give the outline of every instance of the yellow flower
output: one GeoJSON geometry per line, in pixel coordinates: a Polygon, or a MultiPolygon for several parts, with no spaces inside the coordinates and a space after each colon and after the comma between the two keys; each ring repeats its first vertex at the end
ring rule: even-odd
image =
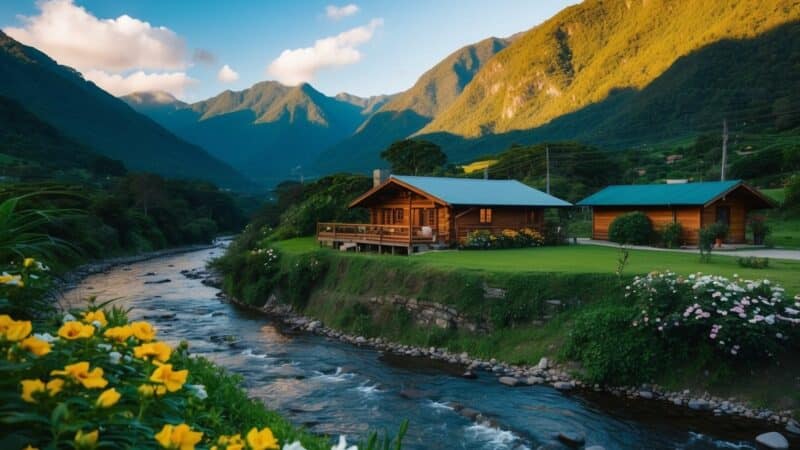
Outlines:
{"type": "Polygon", "coordinates": [[[76,449],[93,449],[96,447],[99,436],[99,431],[97,430],[88,433],[84,433],[80,429],[76,434],[74,440],[76,449]]]}
{"type": "Polygon", "coordinates": [[[231,436],[225,435],[221,435],[218,439],[218,444],[225,446],[225,450],[240,450],[244,448],[244,442],[240,434],[236,434],[231,436]]]}
{"type": "Polygon", "coordinates": [[[25,402],[36,403],[36,399],[34,399],[33,395],[40,392],[45,392],[45,384],[41,380],[37,379],[27,379],[21,381],[22,388],[22,392],[21,397],[25,402]]]}
{"type": "Polygon", "coordinates": [[[65,366],[64,370],[55,370],[51,372],[51,375],[62,375],[70,377],[73,381],[81,383],[86,389],[103,388],[107,385],[108,381],[103,378],[103,369],[99,367],[89,371],[89,362],[81,362],[65,366]]]}
{"type": "Polygon", "coordinates": [[[30,352],[37,356],[43,356],[51,351],[51,344],[43,340],[39,339],[35,337],[29,337],[24,339],[21,343],[21,348],[30,352]]]}
{"type": "Polygon", "coordinates": [[[195,446],[202,439],[203,433],[192,431],[188,425],[184,424],[174,425],[166,424],[159,433],[155,434],[155,438],[162,447],[168,449],[193,450],[195,446]]]}
{"type": "Polygon", "coordinates": [[[29,258],[25,258],[23,262],[23,267],[28,268],[32,266],[35,262],[35,259],[33,258],[27,257],[29,258]]]}
{"type": "Polygon", "coordinates": [[[96,406],[103,408],[107,408],[112,406],[118,402],[121,396],[116,390],[115,388],[111,388],[102,392],[98,397],[96,401],[96,406]]]}
{"type": "Polygon", "coordinates": [[[92,325],[86,325],[76,321],[71,321],[66,323],[59,329],[58,334],[61,337],[65,339],[72,340],[91,337],[94,333],[95,329],[92,325]]]}
{"type": "Polygon", "coordinates": [[[13,286],[24,287],[24,282],[22,279],[21,275],[11,275],[5,272],[0,275],[0,284],[11,285],[13,286]]]}
{"type": "Polygon", "coordinates": [[[151,343],[146,343],[134,348],[134,357],[141,359],[147,359],[151,357],[161,362],[165,362],[170,358],[171,352],[171,348],[166,344],[162,342],[155,342],[151,343]]]}
{"type": "Polygon", "coordinates": [[[133,335],[133,328],[127,324],[123,326],[114,327],[106,329],[103,335],[107,338],[118,342],[122,342],[126,341],[129,337],[133,335]]]}
{"type": "Polygon", "coordinates": [[[143,321],[133,322],[131,325],[133,332],[134,336],[141,341],[150,341],[155,340],[156,330],[150,323],[143,321]]]}
{"type": "Polygon", "coordinates": [[[182,370],[174,371],[171,364],[162,364],[151,374],[150,381],[157,383],[163,384],[169,392],[174,392],[180,389],[186,381],[188,374],[188,370],[182,370]]]}
{"type": "Polygon", "coordinates": [[[0,337],[10,341],[19,341],[27,337],[32,332],[32,326],[30,321],[18,321],[11,319],[11,317],[7,315],[0,315],[0,337]]]}
{"type": "Polygon", "coordinates": [[[29,444],[22,450],[40,450],[36,447],[33,447],[33,446],[29,444]]]}
{"type": "Polygon", "coordinates": [[[108,323],[104,313],[101,309],[96,311],[87,311],[82,313],[82,318],[84,322],[90,324],[96,321],[100,323],[102,327],[106,327],[108,323]]]}
{"type": "Polygon", "coordinates": [[[51,397],[59,393],[62,389],[64,384],[64,380],[59,378],[55,378],[48,382],[46,386],[48,393],[51,397]]]}
{"type": "Polygon", "coordinates": [[[138,389],[139,394],[145,397],[160,396],[166,394],[166,389],[163,385],[159,385],[143,384],[138,389]]]}
{"type": "Polygon", "coordinates": [[[279,449],[278,441],[274,436],[270,428],[266,427],[259,431],[254,426],[247,434],[246,439],[250,449],[255,450],[275,450],[279,449]]]}

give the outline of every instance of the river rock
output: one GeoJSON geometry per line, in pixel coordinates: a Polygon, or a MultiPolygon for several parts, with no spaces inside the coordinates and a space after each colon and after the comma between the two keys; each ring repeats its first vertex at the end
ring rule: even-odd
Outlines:
{"type": "Polygon", "coordinates": [[[160,279],[162,280],[152,281],[145,281],[144,284],[160,284],[169,283],[172,281],[169,279],[160,279]]]}
{"type": "Polygon", "coordinates": [[[471,408],[466,407],[457,412],[461,415],[470,420],[476,420],[481,414],[480,412],[476,410],[471,408]]]}
{"type": "Polygon", "coordinates": [[[792,434],[799,435],[800,435],[800,423],[793,419],[792,419],[787,422],[786,427],[786,431],[792,434]]]}
{"type": "Polygon", "coordinates": [[[765,447],[769,449],[789,449],[789,444],[786,438],[781,434],[777,432],[769,432],[767,433],[761,434],[756,437],[756,442],[765,447]]]}
{"type": "Polygon", "coordinates": [[[693,410],[706,410],[710,408],[709,402],[703,399],[691,399],[688,403],[688,407],[693,410]]]}
{"type": "Polygon", "coordinates": [[[536,367],[540,370],[547,370],[549,367],[549,361],[546,357],[542,357],[538,363],[536,367]]]}
{"type": "Polygon", "coordinates": [[[520,382],[519,378],[503,376],[505,377],[503,377],[498,378],[500,383],[508,386],[513,387],[517,386],[520,382]]]}
{"type": "Polygon", "coordinates": [[[553,383],[553,387],[558,390],[565,391],[571,390],[574,386],[572,382],[564,381],[556,381],[558,382],[553,383]]]}
{"type": "Polygon", "coordinates": [[[568,445],[573,446],[578,446],[583,445],[585,441],[585,437],[582,433],[578,432],[567,432],[563,431],[558,433],[558,439],[562,442],[568,445]]]}
{"type": "Polygon", "coordinates": [[[643,390],[638,392],[639,397],[643,399],[652,399],[654,398],[654,394],[650,391],[643,390]]]}
{"type": "Polygon", "coordinates": [[[463,378],[472,379],[478,378],[477,377],[477,376],[473,371],[469,370],[466,370],[462,375],[463,378]]]}
{"type": "Polygon", "coordinates": [[[535,385],[542,384],[546,381],[543,378],[535,376],[531,376],[526,379],[526,383],[529,385],[535,385]]]}
{"type": "Polygon", "coordinates": [[[591,446],[585,447],[585,449],[583,450],[605,450],[605,448],[599,445],[593,445],[591,446]]]}

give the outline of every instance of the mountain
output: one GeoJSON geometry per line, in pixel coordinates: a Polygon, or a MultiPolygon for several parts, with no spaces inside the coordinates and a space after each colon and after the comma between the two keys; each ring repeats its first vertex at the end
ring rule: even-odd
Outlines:
{"type": "Polygon", "coordinates": [[[379,157],[380,152],[394,142],[413,134],[421,129],[442,111],[454,102],[484,64],[509,44],[510,40],[493,37],[462,48],[451,54],[422,75],[410,89],[394,96],[372,114],[353,135],[325,151],[314,165],[322,171],[349,170],[365,170],[386,165],[379,157]]]}
{"type": "Polygon", "coordinates": [[[3,177],[10,177],[22,180],[48,180],[69,176],[82,176],[81,172],[87,172],[97,175],[121,175],[125,170],[122,163],[92,152],[89,148],[66,137],[54,127],[42,121],[16,101],[0,95],[0,169],[3,177]]]}
{"type": "Polygon", "coordinates": [[[354,96],[335,98],[326,96],[306,83],[296,86],[286,86],[274,81],[264,81],[242,91],[227,91],[206,100],[187,105],[162,97],[160,102],[153,93],[137,93],[123,98],[130,106],[147,115],[186,140],[206,148],[213,155],[253,178],[266,184],[276,184],[299,172],[307,171],[307,166],[326,148],[353,133],[364,118],[362,114],[365,108],[375,104],[380,99],[361,99],[354,96]]]}
{"type": "Polygon", "coordinates": [[[81,75],[71,68],[59,65],[45,54],[31,47],[25,46],[0,32],[0,95],[15,100],[31,113],[52,126],[69,139],[86,146],[94,152],[123,162],[128,169],[153,172],[172,177],[206,179],[225,187],[244,187],[249,183],[232,168],[212,157],[201,148],[185,142],[150,119],[136,112],[123,102],[83,79],[81,75]]]}
{"type": "MultiPolygon", "coordinates": [[[[512,143],[531,143],[548,139],[575,139],[611,147],[626,147],[689,137],[704,132],[721,130],[722,120],[727,117],[734,127],[751,126],[776,110],[793,110],[800,104],[798,95],[800,46],[797,30],[800,11],[795,0],[742,0],[734,2],[713,2],[698,0],[589,0],[565,10],[522,35],[482,67],[460,96],[417,134],[440,143],[455,160],[502,149],[512,143]]],[[[765,127],[771,127],[775,117],[767,117],[765,127]]]]}
{"type": "Polygon", "coordinates": [[[338,100],[349,103],[360,108],[361,110],[361,114],[368,116],[373,114],[388,102],[397,97],[398,94],[383,95],[379,95],[367,97],[361,97],[344,92],[336,94],[335,98],[338,100]]]}

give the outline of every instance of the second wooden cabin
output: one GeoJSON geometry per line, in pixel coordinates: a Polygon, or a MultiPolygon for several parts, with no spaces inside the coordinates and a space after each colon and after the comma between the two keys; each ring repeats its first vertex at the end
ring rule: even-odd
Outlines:
{"type": "Polygon", "coordinates": [[[728,226],[727,243],[746,243],[746,223],[748,212],[757,209],[773,208],[773,202],[758,191],[739,180],[728,181],[681,183],[677,184],[624,185],[610,186],[578,202],[578,206],[590,206],[592,210],[592,238],[599,240],[608,240],[608,228],[615,218],[622,214],[634,211],[641,211],[649,217],[655,229],[659,229],[667,224],[676,222],[682,225],[682,239],[686,244],[697,245],[699,238],[699,229],[719,221],[728,226]]]}

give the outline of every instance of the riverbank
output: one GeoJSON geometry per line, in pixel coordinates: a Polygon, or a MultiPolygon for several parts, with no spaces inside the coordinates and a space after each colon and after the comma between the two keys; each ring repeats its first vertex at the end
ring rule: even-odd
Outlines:
{"type": "MultiPolygon", "coordinates": [[[[587,381],[584,367],[567,357],[563,350],[580,314],[601,311],[610,304],[608,297],[622,297],[617,277],[594,274],[523,273],[517,274],[436,269],[413,262],[417,258],[396,258],[339,254],[323,250],[312,252],[281,252],[280,266],[289,272],[272,276],[269,290],[260,302],[247,301],[239,302],[262,312],[283,317],[290,325],[335,339],[404,355],[425,357],[465,365],[465,372],[485,370],[497,375],[498,381],[513,387],[546,384],[566,390],[601,391],[624,398],[657,401],[714,416],[761,420],[768,428],[786,433],[798,428],[792,418],[797,408],[794,385],[798,383],[792,355],[788,355],[773,367],[751,370],[747,376],[728,372],[726,381],[707,367],[710,361],[690,360],[670,368],[670,373],[656,373],[643,382],[631,383],[587,381]],[[535,306],[528,310],[519,310],[522,304],[535,306]]],[[[239,291],[252,296],[260,293],[240,284],[239,291]]],[[[230,280],[217,280],[230,293],[230,280]]]]}

